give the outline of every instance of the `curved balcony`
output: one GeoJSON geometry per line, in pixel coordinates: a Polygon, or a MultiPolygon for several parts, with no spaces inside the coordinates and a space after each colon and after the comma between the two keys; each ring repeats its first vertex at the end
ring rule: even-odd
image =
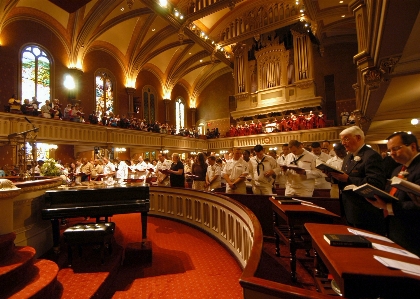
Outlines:
{"type": "Polygon", "coordinates": [[[7,141],[10,134],[23,132],[33,129],[33,125],[39,129],[36,138],[37,142],[64,144],[73,144],[90,146],[113,147],[141,148],[149,150],[161,150],[162,148],[183,151],[214,151],[222,149],[230,149],[236,147],[248,148],[260,144],[268,146],[284,144],[294,139],[304,142],[309,142],[327,140],[333,141],[339,139],[339,134],[345,127],[329,127],[318,129],[283,132],[204,140],[200,139],[177,136],[127,129],[108,127],[83,123],[79,123],[27,116],[32,124],[26,121],[24,116],[20,115],[0,112],[0,141],[7,141]]]}

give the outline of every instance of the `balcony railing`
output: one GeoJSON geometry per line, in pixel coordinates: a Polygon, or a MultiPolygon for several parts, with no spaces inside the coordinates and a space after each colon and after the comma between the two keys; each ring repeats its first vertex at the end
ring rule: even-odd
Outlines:
{"type": "Polygon", "coordinates": [[[27,122],[24,116],[15,114],[0,112],[0,141],[7,141],[10,134],[23,132],[33,129],[33,125],[39,129],[36,138],[37,142],[64,144],[70,144],[100,146],[105,147],[109,146],[113,147],[146,148],[150,150],[171,149],[185,151],[215,151],[223,149],[230,149],[235,147],[248,148],[260,144],[267,146],[277,146],[286,143],[294,139],[303,142],[323,141],[324,140],[334,141],[339,139],[339,134],[345,127],[329,127],[318,129],[272,133],[234,137],[219,138],[206,140],[163,134],[89,124],[27,116],[31,123],[27,122]]]}

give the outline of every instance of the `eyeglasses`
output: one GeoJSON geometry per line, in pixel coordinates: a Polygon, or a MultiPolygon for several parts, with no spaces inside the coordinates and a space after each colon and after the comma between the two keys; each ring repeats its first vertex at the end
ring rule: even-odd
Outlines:
{"type": "Polygon", "coordinates": [[[390,152],[395,152],[399,150],[404,146],[406,145],[402,145],[398,146],[395,146],[387,150],[390,152]]]}
{"type": "Polygon", "coordinates": [[[341,143],[345,143],[349,142],[351,137],[345,137],[341,139],[341,143]]]}

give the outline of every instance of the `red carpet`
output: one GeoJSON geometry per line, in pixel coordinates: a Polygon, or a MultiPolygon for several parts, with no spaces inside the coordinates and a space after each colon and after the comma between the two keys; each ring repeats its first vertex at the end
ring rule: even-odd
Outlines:
{"type": "MultiPolygon", "coordinates": [[[[148,238],[152,241],[153,259],[151,264],[140,267],[136,263],[135,258],[127,254],[125,263],[119,270],[115,280],[108,294],[116,293],[112,298],[242,298],[242,289],[239,284],[239,279],[242,272],[236,261],[220,244],[205,234],[181,223],[149,216],[148,227],[148,238]]],[[[124,237],[124,243],[140,241],[140,220],[137,215],[119,215],[112,218],[119,229],[117,243],[120,235],[124,237]]]]}
{"type": "MultiPolygon", "coordinates": [[[[50,252],[43,257],[55,260],[61,269],[58,275],[59,286],[55,298],[104,298],[108,299],[131,298],[198,298],[242,298],[242,289],[239,283],[242,270],[236,261],[223,246],[206,234],[187,225],[173,221],[155,217],[148,217],[148,238],[152,244],[152,262],[145,262],[139,250],[131,250],[133,244],[141,242],[141,226],[139,214],[115,215],[110,221],[116,222],[115,241],[112,255],[106,254],[104,266],[100,264],[99,251],[93,246],[83,246],[83,256],[79,257],[76,249],[73,255],[73,264],[71,269],[67,267],[67,249],[65,244],[61,245],[62,251],[58,256],[50,252]],[[124,264],[120,265],[124,252],[123,248],[127,248],[124,264]]],[[[290,263],[287,249],[282,246],[282,258],[274,257],[274,243],[265,242],[261,260],[256,276],[262,278],[309,289],[314,289],[312,277],[306,267],[305,262],[310,267],[313,262],[304,256],[304,252],[298,251],[298,260],[297,267],[298,283],[292,283],[290,277],[290,263]]],[[[83,219],[69,219],[72,226],[83,219]]]]}

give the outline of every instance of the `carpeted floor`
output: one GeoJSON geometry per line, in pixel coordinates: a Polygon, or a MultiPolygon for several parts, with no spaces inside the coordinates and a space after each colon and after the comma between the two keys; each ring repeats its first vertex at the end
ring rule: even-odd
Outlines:
{"type": "MultiPolygon", "coordinates": [[[[242,271],[235,259],[216,241],[204,233],[186,225],[177,222],[155,217],[148,217],[148,237],[152,245],[152,262],[145,261],[146,257],[141,255],[136,246],[141,240],[141,227],[139,214],[114,215],[110,221],[116,222],[115,241],[112,254],[107,254],[104,265],[100,265],[99,250],[93,246],[83,247],[83,255],[79,257],[76,250],[74,254],[72,268],[67,267],[67,252],[65,244],[61,245],[62,250],[59,255],[55,255],[51,252],[47,253],[44,257],[55,261],[61,269],[58,276],[59,286],[57,293],[57,298],[149,298],[201,298],[242,298],[242,289],[238,282],[242,271]],[[124,263],[120,264],[126,247],[124,263]]],[[[281,258],[274,256],[274,244],[270,242],[265,242],[261,262],[257,273],[258,277],[310,289],[315,289],[309,269],[305,268],[305,264],[311,265],[312,261],[299,252],[297,265],[298,283],[292,283],[290,277],[290,263],[287,249],[282,247],[282,254],[281,258]]],[[[83,221],[83,219],[69,219],[69,226],[83,221]]]]}

